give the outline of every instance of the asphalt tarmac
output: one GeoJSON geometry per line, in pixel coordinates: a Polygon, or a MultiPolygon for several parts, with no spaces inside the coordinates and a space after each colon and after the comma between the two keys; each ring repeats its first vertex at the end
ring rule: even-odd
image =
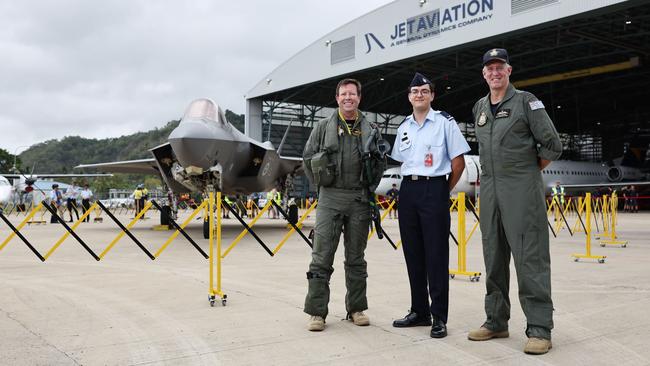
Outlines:
{"type": "MultiPolygon", "coordinates": [[[[571,254],[585,252],[585,233],[570,235],[565,228],[551,242],[554,312],[553,348],[547,355],[533,356],[523,354],[525,322],[518,299],[515,273],[512,267],[511,293],[512,313],[509,338],[480,342],[467,341],[468,331],[481,325],[483,320],[484,281],[472,282],[463,275],[450,280],[449,336],[443,339],[430,339],[428,327],[392,328],[392,321],[405,315],[410,307],[408,279],[401,249],[395,251],[386,240],[371,239],[367,247],[370,327],[358,327],[345,320],[342,244],[337,253],[327,328],[322,333],[306,331],[307,316],[302,310],[307,284],[305,275],[310,259],[310,247],[295,233],[274,257],[270,257],[249,234],[223,260],[222,287],[227,296],[227,307],[208,303],[209,262],[180,235],[157,259],[152,261],[125,235],[101,261],[97,261],[73,238],[69,236],[44,264],[16,237],[0,253],[0,365],[396,365],[650,365],[650,213],[618,213],[618,238],[629,241],[627,247],[602,247],[593,239],[592,254],[608,256],[603,264],[591,259],[574,262],[571,254]]],[[[84,223],[76,232],[98,255],[121,230],[106,217],[102,223],[84,223]]],[[[61,225],[31,225],[20,231],[44,255],[65,231],[61,225]]],[[[132,233],[154,254],[173,231],[153,231],[157,217],[137,223],[132,233]]],[[[254,229],[272,250],[287,232],[284,222],[263,218],[254,229]]],[[[480,234],[478,229],[469,240],[467,251],[467,270],[484,272],[480,234]]],[[[232,219],[223,221],[223,244],[225,248],[243,229],[232,219]]],[[[192,221],[187,231],[206,252],[209,242],[202,238],[201,221],[192,221]]],[[[394,240],[399,240],[397,220],[385,219],[385,229],[394,240]]],[[[457,268],[456,245],[451,241],[450,269],[457,268]]],[[[0,241],[11,233],[4,222],[0,226],[0,241]]],[[[475,222],[473,216],[467,214],[468,231],[475,222]]],[[[23,218],[11,216],[10,221],[17,225],[23,218]]],[[[457,218],[452,213],[452,230],[456,229],[457,218]]],[[[305,225],[313,225],[314,213],[305,225]]],[[[577,219],[569,216],[572,227],[577,219]]]]}

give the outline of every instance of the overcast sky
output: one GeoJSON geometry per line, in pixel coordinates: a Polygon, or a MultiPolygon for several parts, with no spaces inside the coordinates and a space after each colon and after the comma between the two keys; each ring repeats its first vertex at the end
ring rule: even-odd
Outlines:
{"type": "Polygon", "coordinates": [[[244,114],[244,94],[273,69],[314,41],[340,26],[391,1],[387,0],[267,1],[260,0],[242,1],[193,0],[189,1],[123,0],[99,1],[77,0],[1,1],[0,9],[0,146],[13,154],[39,142],[75,135],[91,138],[114,137],[163,126],[167,121],[180,118],[187,104],[196,97],[210,97],[225,109],[244,114]]]}

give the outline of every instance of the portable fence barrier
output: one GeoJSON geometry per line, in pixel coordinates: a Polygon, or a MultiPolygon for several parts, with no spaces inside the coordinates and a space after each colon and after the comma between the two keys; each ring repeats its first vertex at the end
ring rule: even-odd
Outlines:
{"type": "Polygon", "coordinates": [[[450,207],[456,207],[458,213],[457,234],[458,232],[457,243],[458,252],[457,259],[458,268],[454,270],[450,269],[449,272],[449,276],[453,279],[457,275],[468,276],[471,282],[479,282],[481,273],[467,270],[466,256],[467,252],[467,244],[478,224],[478,216],[477,218],[477,222],[471,230],[469,235],[466,234],[466,197],[464,192],[459,192],[454,204],[450,207]]]}
{"type": "MultiPolygon", "coordinates": [[[[608,231],[602,234],[598,239],[609,236],[608,240],[600,240],[600,246],[604,247],[607,245],[611,245],[620,246],[624,248],[628,245],[628,241],[617,240],[616,229],[617,222],[618,200],[616,193],[614,192],[610,198],[609,203],[604,205],[606,208],[607,214],[605,217],[605,219],[608,224],[608,231]]],[[[604,195],[604,200],[606,197],[604,195]]]]}
{"type": "MultiPolygon", "coordinates": [[[[584,231],[586,236],[585,247],[585,254],[572,254],[572,257],[574,257],[574,261],[577,262],[581,259],[594,259],[598,261],[598,263],[605,263],[606,256],[593,255],[591,252],[591,220],[592,212],[591,193],[587,193],[584,200],[585,220],[582,224],[584,225],[584,231]]],[[[581,217],[578,218],[582,221],[581,217]]]]}
{"type": "MultiPolygon", "coordinates": [[[[133,212],[134,218],[124,225],[116,216],[116,212],[124,213],[123,207],[112,211],[105,207],[100,201],[96,201],[82,213],[74,223],[68,225],[59,214],[56,208],[44,201],[39,203],[29,211],[24,213],[25,217],[15,226],[10,221],[6,212],[0,211],[0,217],[11,230],[10,234],[0,243],[0,252],[17,236],[43,263],[49,259],[71,235],[96,261],[102,260],[126,234],[149,259],[156,260],[181,234],[209,264],[209,280],[208,299],[211,307],[220,299],[225,306],[227,297],[222,288],[222,262],[247,234],[251,235],[270,257],[276,255],[283,247],[291,236],[297,232],[309,247],[313,247],[311,241],[301,230],[304,220],[317,209],[318,201],[314,201],[300,216],[291,218],[283,208],[273,200],[269,200],[247,223],[238,212],[228,204],[220,192],[210,192],[208,198],[189,213],[182,223],[178,223],[167,209],[154,200],[148,201],[139,212],[133,212]],[[119,227],[120,231],[100,253],[96,254],[76,232],[82,222],[90,218],[93,213],[99,218],[103,213],[119,227]],[[41,219],[46,211],[66,230],[43,256],[20,231],[40,214],[41,219]],[[161,221],[174,231],[153,254],[132,234],[132,229],[150,209],[158,210],[161,215],[161,221]],[[272,206],[277,209],[281,216],[289,222],[289,230],[273,249],[266,245],[252,228],[272,206]],[[233,241],[222,250],[222,214],[223,210],[229,210],[244,228],[233,241]],[[204,221],[204,238],[208,240],[208,249],[207,253],[201,247],[184,229],[201,214],[204,221]]],[[[571,254],[576,262],[582,259],[592,259],[604,264],[606,256],[592,254],[591,248],[592,228],[592,219],[597,225],[598,219],[598,211],[602,210],[606,230],[603,235],[607,234],[607,240],[601,241],[601,247],[609,244],[625,246],[628,242],[616,241],[617,207],[618,201],[616,195],[593,200],[588,192],[585,197],[570,197],[564,207],[552,199],[548,204],[549,213],[556,209],[560,221],[549,225],[551,231],[566,228],[570,233],[585,232],[585,253],[571,254]],[[568,213],[575,213],[577,220],[574,225],[570,225],[567,219],[568,213]]],[[[474,203],[466,197],[465,193],[461,192],[450,202],[450,213],[457,212],[457,229],[449,235],[457,244],[457,268],[448,270],[451,280],[457,276],[467,276],[471,282],[479,282],[481,272],[467,270],[467,245],[479,226],[480,222],[478,200],[474,203]],[[467,224],[468,210],[475,217],[475,223],[471,226],[467,224]]],[[[382,222],[393,209],[395,202],[391,201],[380,217],[382,222]]],[[[382,231],[395,250],[401,245],[401,240],[396,244],[382,231]]],[[[375,227],[369,232],[368,240],[377,232],[375,227]]]]}

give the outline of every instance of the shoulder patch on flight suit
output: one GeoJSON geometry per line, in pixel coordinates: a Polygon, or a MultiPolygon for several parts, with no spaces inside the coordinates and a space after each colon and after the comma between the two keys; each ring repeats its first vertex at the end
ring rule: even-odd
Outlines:
{"type": "Polygon", "coordinates": [[[480,128],[481,127],[485,125],[487,121],[487,117],[485,112],[481,112],[481,113],[478,119],[477,124],[480,128]]]}
{"type": "Polygon", "coordinates": [[[455,121],[454,117],[452,116],[448,113],[444,111],[440,111],[440,114],[444,117],[448,119],[448,120],[453,122],[454,121],[455,121]]]}
{"type": "Polygon", "coordinates": [[[529,107],[530,105],[531,110],[542,109],[546,108],[545,107],[541,100],[535,100],[529,102],[529,107]]]}

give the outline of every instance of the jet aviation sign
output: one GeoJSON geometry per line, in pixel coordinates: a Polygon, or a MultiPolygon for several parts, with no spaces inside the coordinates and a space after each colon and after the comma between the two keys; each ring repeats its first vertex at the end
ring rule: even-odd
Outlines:
{"type": "MultiPolygon", "coordinates": [[[[408,18],[406,21],[395,24],[390,36],[390,40],[384,41],[392,47],[418,41],[437,36],[441,33],[469,26],[481,22],[489,20],[493,17],[494,3],[495,0],[471,0],[445,8],[440,8],[408,18]]],[[[378,46],[381,50],[385,48],[384,43],[372,33],[366,33],[365,38],[367,49],[366,54],[370,53],[373,49],[373,45],[378,46]]]]}

